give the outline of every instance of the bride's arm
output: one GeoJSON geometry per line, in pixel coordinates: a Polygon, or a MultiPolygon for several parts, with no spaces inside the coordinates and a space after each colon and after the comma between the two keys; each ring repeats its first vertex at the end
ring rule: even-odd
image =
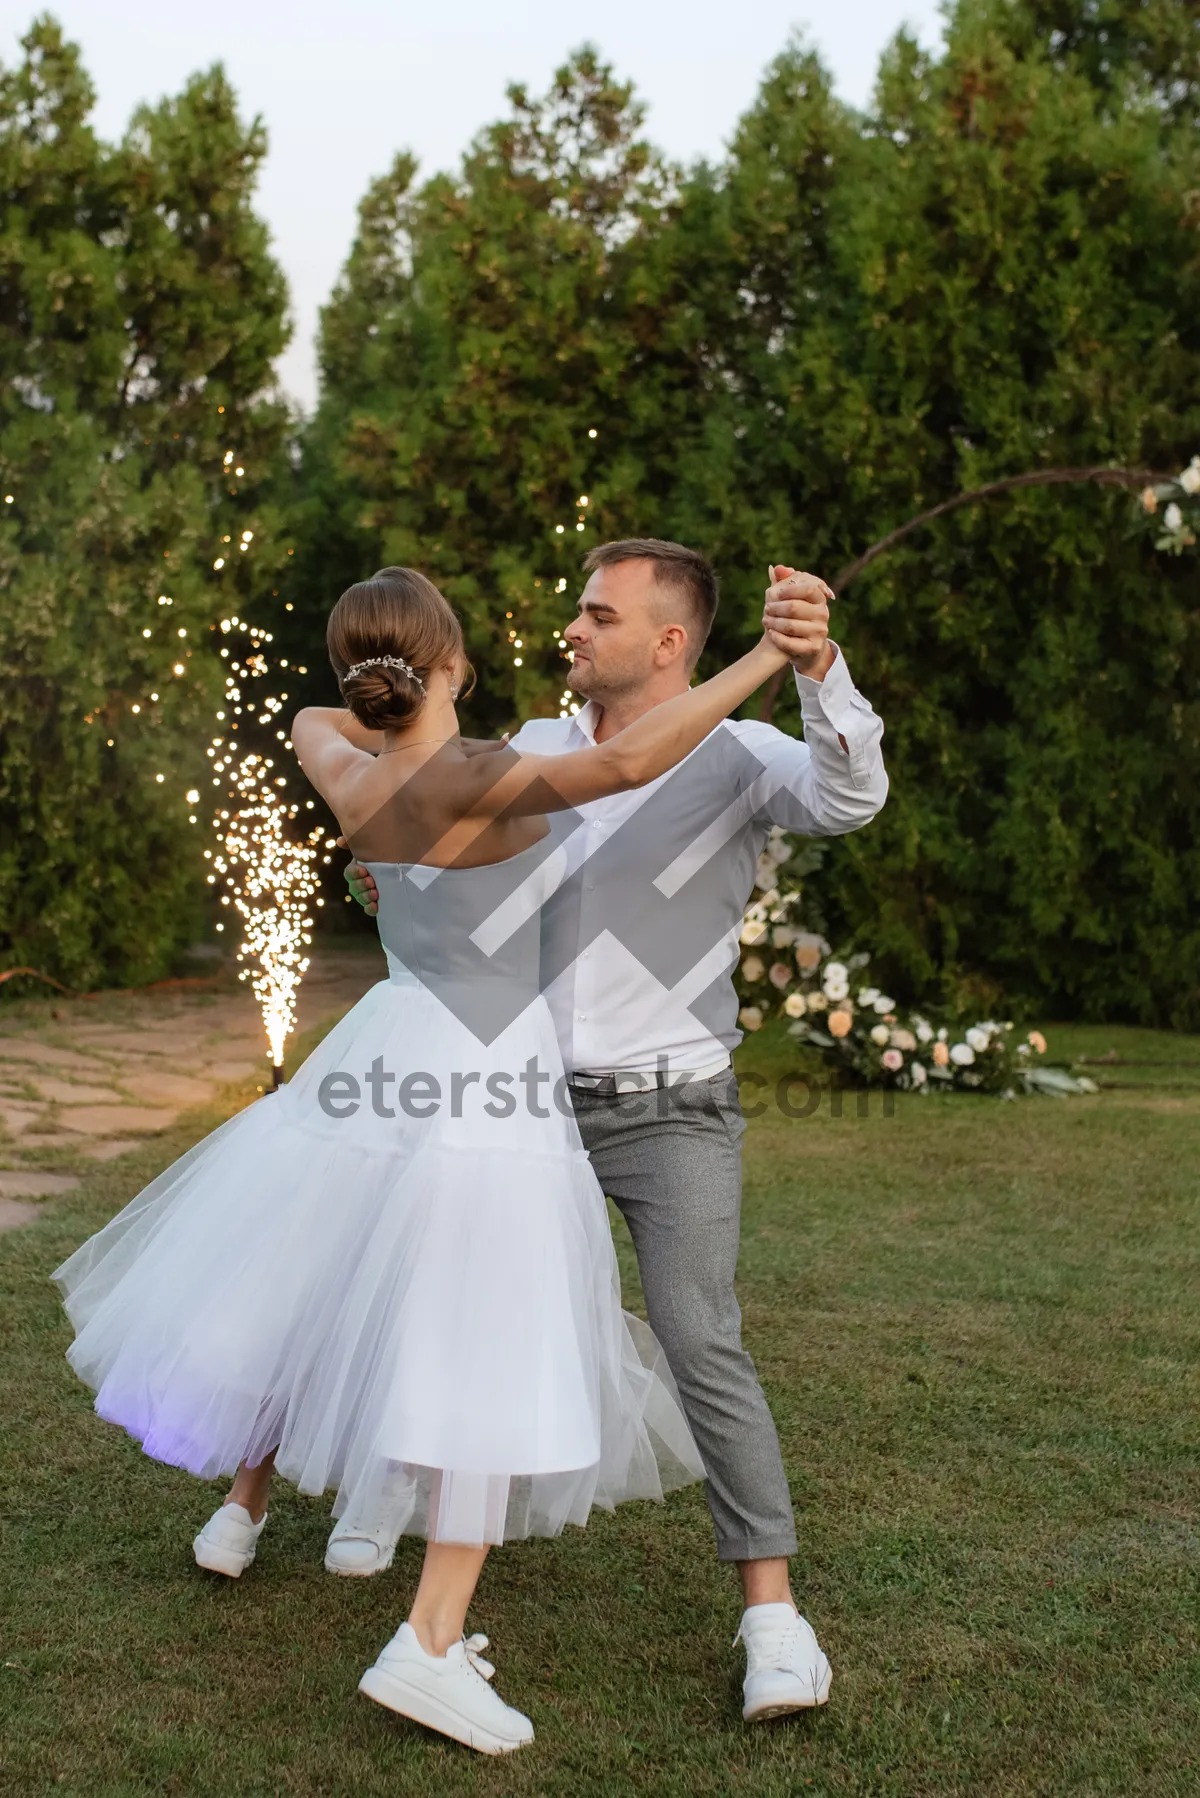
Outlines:
{"type": "Polygon", "coordinates": [[[517,755],[478,759],[462,769],[464,782],[477,788],[473,797],[465,790],[465,817],[477,819],[567,809],[607,795],[638,787],[658,777],[685,757],[772,674],[787,664],[787,657],[765,636],[752,651],[701,685],[660,704],[605,743],[558,756],[517,755]]]}
{"type": "Polygon", "coordinates": [[[356,765],[371,766],[363,761],[364,752],[374,757],[383,745],[384,733],[370,730],[358,722],[347,709],[313,706],[302,709],[294,718],[290,733],[293,749],[306,776],[328,801],[333,783],[350,772],[356,765]]]}

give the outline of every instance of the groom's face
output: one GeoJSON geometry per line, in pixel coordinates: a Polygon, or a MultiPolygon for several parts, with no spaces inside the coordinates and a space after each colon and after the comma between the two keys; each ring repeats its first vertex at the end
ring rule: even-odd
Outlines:
{"type": "Polygon", "coordinates": [[[573,692],[603,704],[617,696],[635,693],[678,656],[676,640],[682,634],[672,614],[678,607],[677,596],[655,581],[655,564],[648,560],[637,558],[597,569],[590,576],[579,601],[578,616],[563,633],[574,654],[567,685],[573,692]]]}

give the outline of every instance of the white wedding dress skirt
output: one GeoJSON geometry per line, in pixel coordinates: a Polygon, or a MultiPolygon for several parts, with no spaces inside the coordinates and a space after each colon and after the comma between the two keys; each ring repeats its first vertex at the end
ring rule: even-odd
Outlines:
{"type": "MultiPolygon", "coordinates": [[[[336,1489],[334,1513],[357,1527],[475,1545],[550,1533],[628,1498],[653,1498],[704,1475],[668,1366],[649,1328],[623,1311],[606,1207],[565,1098],[559,1050],[545,1000],[508,982],[507,1009],[517,1013],[484,1042],[463,998],[479,971],[452,965],[464,939],[452,916],[474,870],[442,871],[438,907],[405,886],[404,864],[376,865],[390,971],[337,1026],[283,1088],[258,1100],[182,1157],[55,1272],[76,1336],[68,1360],[95,1393],[98,1414],[126,1429],[152,1457],[210,1479],[277,1450],[276,1470],[307,1494],[336,1489]],[[390,944],[398,937],[412,960],[401,963],[390,944]]],[[[528,927],[507,969],[530,985],[528,927]]]]}

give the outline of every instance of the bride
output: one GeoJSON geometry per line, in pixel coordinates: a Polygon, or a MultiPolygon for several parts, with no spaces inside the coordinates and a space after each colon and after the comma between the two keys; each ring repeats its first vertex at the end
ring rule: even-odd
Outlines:
{"type": "Polygon", "coordinates": [[[152,1457],[208,1479],[237,1470],[228,1497],[194,1541],[200,1566],[237,1578],[256,1557],[273,1471],[312,1495],[332,1489],[348,1573],[355,1547],[421,1533],[428,1546],[410,1614],[359,1684],[366,1696],[481,1751],[505,1753],[532,1739],[532,1724],[492,1690],[483,1636],[463,1641],[465,1617],[490,1545],[585,1523],[592,1506],[651,1496],[704,1476],[668,1367],[648,1327],[623,1312],[606,1207],[574,1122],[549,1007],[539,993],[539,907],[563,874],[563,850],[549,817],[659,777],[694,748],[786,660],[769,638],[714,678],[660,705],[606,743],[550,758],[464,744],[453,709],[467,670],[459,622],[439,591],[419,572],[391,568],[343,593],[329,618],[327,643],[346,709],[308,708],[291,733],[302,768],[375,878],[389,977],[370,990],[287,1083],[233,1118],[180,1159],[55,1272],[77,1337],[68,1356],[104,1418],[125,1428],[152,1457]]]}

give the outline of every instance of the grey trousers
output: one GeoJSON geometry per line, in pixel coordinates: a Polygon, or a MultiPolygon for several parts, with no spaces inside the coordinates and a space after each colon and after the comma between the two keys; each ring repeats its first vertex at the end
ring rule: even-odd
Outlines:
{"type": "Polygon", "coordinates": [[[741,1139],[745,1128],[734,1074],[728,1069],[711,1079],[657,1091],[604,1097],[573,1086],[571,1095],[582,1138],[600,1183],[625,1218],[636,1251],[650,1324],[668,1360],[707,1473],[707,1490],[720,1559],[730,1561],[788,1556],[796,1550],[794,1519],[775,1427],[750,1356],[741,1344],[741,1316],[735,1293],[741,1202],[741,1139]]]}

